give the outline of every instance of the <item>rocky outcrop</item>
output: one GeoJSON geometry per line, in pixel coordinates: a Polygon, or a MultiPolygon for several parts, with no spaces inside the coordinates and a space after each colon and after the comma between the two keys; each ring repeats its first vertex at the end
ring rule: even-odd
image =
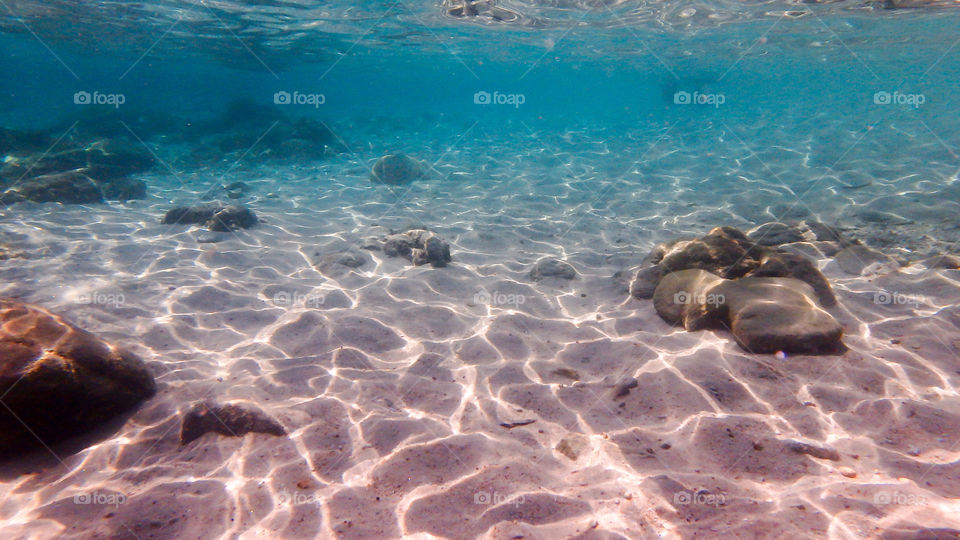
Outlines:
{"type": "Polygon", "coordinates": [[[55,443],[89,430],[129,410],[156,392],[154,379],[142,361],[131,353],[110,345],[43,308],[11,299],[0,299],[0,393],[4,406],[0,411],[0,458],[10,457],[21,451],[55,443]]]}
{"type": "Polygon", "coordinates": [[[793,278],[750,277],[734,280],[725,279],[704,270],[690,269],[671,273],[664,277],[656,288],[653,299],[656,311],[667,322],[683,326],[688,331],[725,328],[730,330],[741,347],[752,353],[807,353],[814,354],[836,352],[842,348],[842,326],[828,313],[819,307],[813,288],[801,281],[793,278]]]}
{"type": "MultiPolygon", "coordinates": [[[[52,153],[41,152],[25,153],[23,148],[9,156],[0,169],[0,177],[10,182],[32,183],[49,177],[86,177],[98,187],[102,198],[117,200],[142,199],[146,197],[146,184],[141,180],[130,178],[130,175],[148,170],[154,165],[154,158],[146,148],[139,144],[116,139],[99,139],[87,144],[52,153]]],[[[71,203],[71,199],[58,193],[41,202],[56,202],[71,203]]]]}
{"type": "Polygon", "coordinates": [[[39,176],[21,181],[8,188],[0,197],[4,204],[27,201],[39,203],[54,202],[71,204],[104,203],[104,195],[100,188],[91,178],[84,174],[76,171],[39,176]]]}

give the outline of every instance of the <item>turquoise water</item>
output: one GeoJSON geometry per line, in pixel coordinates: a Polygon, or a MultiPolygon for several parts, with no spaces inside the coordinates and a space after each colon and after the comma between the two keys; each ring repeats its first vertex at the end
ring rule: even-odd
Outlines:
{"type": "Polygon", "coordinates": [[[960,269],[940,260],[958,253],[960,199],[960,13],[955,2],[611,2],[555,1],[322,3],[307,1],[94,2],[0,0],[0,295],[41,306],[142,358],[157,381],[159,393],[88,439],[57,441],[0,465],[0,532],[9,538],[401,538],[955,538],[957,534],[960,326],[960,269]],[[666,325],[650,299],[631,296],[630,284],[656,245],[728,225],[748,232],[765,223],[803,221],[834,226],[845,242],[806,238],[788,244],[823,273],[839,300],[825,310],[843,327],[844,349],[820,356],[753,354],[728,334],[666,325]],[[203,400],[253,406],[283,426],[282,435],[215,432],[187,440],[179,435],[188,409],[203,400]],[[448,241],[452,260],[432,265],[389,254],[390,235],[422,227],[448,241]],[[218,202],[244,206],[258,217],[251,227],[167,218],[172,209],[218,202]],[[404,153],[420,168],[411,182],[377,182],[378,159],[404,153]],[[538,263],[550,257],[570,264],[573,278],[537,275],[538,263]],[[76,173],[64,189],[23,190],[51,174],[76,173]],[[837,254],[860,243],[871,256],[837,254]]]}

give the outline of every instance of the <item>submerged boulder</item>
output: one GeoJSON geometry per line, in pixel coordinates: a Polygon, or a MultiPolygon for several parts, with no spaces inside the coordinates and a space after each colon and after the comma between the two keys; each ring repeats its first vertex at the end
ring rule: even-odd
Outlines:
{"type": "Polygon", "coordinates": [[[11,203],[27,201],[39,203],[54,202],[70,204],[104,203],[104,196],[99,186],[89,176],[77,171],[70,171],[61,173],[38,176],[15,184],[0,195],[0,200],[4,203],[11,203]]]}
{"type": "Polygon", "coordinates": [[[155,394],[156,386],[153,377],[140,359],[131,353],[117,348],[76,327],[59,316],[42,308],[12,299],[0,299],[0,395],[5,406],[0,409],[0,458],[7,458],[21,451],[52,444],[89,430],[126,411],[155,394]]]}
{"type": "Polygon", "coordinates": [[[198,224],[206,226],[210,231],[219,232],[227,232],[242,228],[250,228],[259,222],[254,212],[245,206],[237,205],[226,205],[216,202],[200,205],[176,207],[167,212],[161,222],[163,224],[198,224]]]}
{"type": "Polygon", "coordinates": [[[688,331],[723,328],[729,329],[741,347],[752,353],[773,353],[777,352],[818,354],[836,352],[842,349],[842,326],[828,313],[818,306],[813,288],[801,281],[793,278],[747,277],[735,280],[725,279],[699,268],[670,273],[661,280],[654,293],[654,306],[658,314],[668,323],[682,325],[688,331]]]}
{"type": "Polygon", "coordinates": [[[833,306],[836,300],[829,283],[812,262],[800,255],[792,254],[773,247],[756,244],[742,232],[732,227],[716,227],[701,238],[671,241],[657,246],[646,259],[646,265],[638,270],[630,287],[631,295],[639,299],[650,299],[661,280],[672,272],[693,269],[704,270],[726,279],[736,279],[748,276],[763,277],[792,277],[805,282],[813,287],[821,304],[825,306],[833,306]]]}
{"type": "Polygon", "coordinates": [[[231,404],[222,405],[208,401],[203,401],[192,406],[183,417],[180,436],[181,445],[187,444],[207,433],[215,433],[226,436],[241,437],[248,433],[261,433],[279,436],[286,436],[286,431],[281,424],[259,409],[251,405],[231,404]]]}
{"type": "Polygon", "coordinates": [[[422,163],[415,159],[404,154],[391,154],[382,157],[376,162],[372,170],[371,180],[375,182],[391,185],[401,185],[408,184],[421,178],[426,174],[426,169],[422,163]]]}

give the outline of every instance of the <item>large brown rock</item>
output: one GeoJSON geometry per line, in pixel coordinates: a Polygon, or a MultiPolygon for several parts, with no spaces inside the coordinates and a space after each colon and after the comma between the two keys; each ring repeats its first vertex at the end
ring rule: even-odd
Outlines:
{"type": "Polygon", "coordinates": [[[716,227],[702,238],[678,240],[658,245],[645,260],[645,264],[638,270],[630,287],[631,295],[639,299],[651,299],[657,286],[665,276],[681,270],[700,269],[727,279],[735,279],[747,276],[768,277],[792,277],[805,282],[813,287],[821,304],[825,306],[836,305],[836,299],[829,283],[813,262],[800,255],[788,253],[774,247],[756,244],[739,230],[731,227],[716,227]]]}
{"type": "Polygon", "coordinates": [[[104,342],[92,334],[74,326],[61,317],[42,308],[12,299],[0,299],[0,445],[0,459],[10,457],[20,451],[58,442],[70,436],[84,432],[128,410],[154,394],[156,390],[154,379],[142,361],[134,355],[104,342]]]}
{"type": "Polygon", "coordinates": [[[654,306],[660,316],[669,323],[683,326],[689,331],[711,328],[726,328],[730,330],[741,347],[753,353],[827,353],[842,350],[842,326],[828,313],[819,307],[813,288],[801,281],[793,278],[748,277],[736,280],[727,280],[698,268],[671,273],[663,278],[654,293],[654,306]]]}

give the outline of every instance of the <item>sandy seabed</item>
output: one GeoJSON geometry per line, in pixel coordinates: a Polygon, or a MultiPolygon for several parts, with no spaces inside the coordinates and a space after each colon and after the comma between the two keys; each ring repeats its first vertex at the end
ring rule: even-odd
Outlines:
{"type": "Polygon", "coordinates": [[[84,206],[19,204],[0,211],[4,241],[25,255],[0,261],[1,293],[46,306],[109,341],[128,347],[148,361],[161,387],[157,396],[86,449],[37,456],[0,468],[0,530],[5,538],[394,538],[398,537],[513,538],[932,538],[960,528],[960,396],[955,388],[960,374],[960,272],[910,264],[894,272],[852,276],[828,256],[807,248],[833,286],[840,303],[829,311],[845,326],[847,353],[829,356],[750,355],[724,333],[687,331],[664,324],[650,302],[629,298],[624,280],[656,243],[727,224],[745,229],[769,221],[815,217],[906,262],[949,251],[959,238],[957,165],[941,145],[889,128],[859,142],[857,132],[817,147],[811,142],[839,136],[825,124],[804,141],[768,126],[743,126],[734,137],[723,124],[681,134],[667,125],[609,142],[590,130],[551,135],[524,129],[510,144],[449,136],[442,155],[425,156],[421,146],[399,147],[434,164],[434,175],[416,185],[394,189],[370,184],[368,170],[379,153],[368,147],[318,163],[249,165],[147,174],[151,197],[143,201],[84,206]],[[209,244],[196,226],[159,224],[173,203],[193,203],[215,183],[236,180],[254,188],[245,202],[263,222],[209,244]],[[289,436],[204,437],[181,447],[180,414],[201,399],[253,404],[283,423],[289,436]],[[361,247],[369,237],[426,225],[451,243],[454,261],[446,268],[420,267],[361,247]],[[530,268],[541,257],[560,257],[577,268],[577,279],[531,281],[530,268]],[[369,258],[359,269],[326,264],[329,256],[348,250],[369,258]]]}

